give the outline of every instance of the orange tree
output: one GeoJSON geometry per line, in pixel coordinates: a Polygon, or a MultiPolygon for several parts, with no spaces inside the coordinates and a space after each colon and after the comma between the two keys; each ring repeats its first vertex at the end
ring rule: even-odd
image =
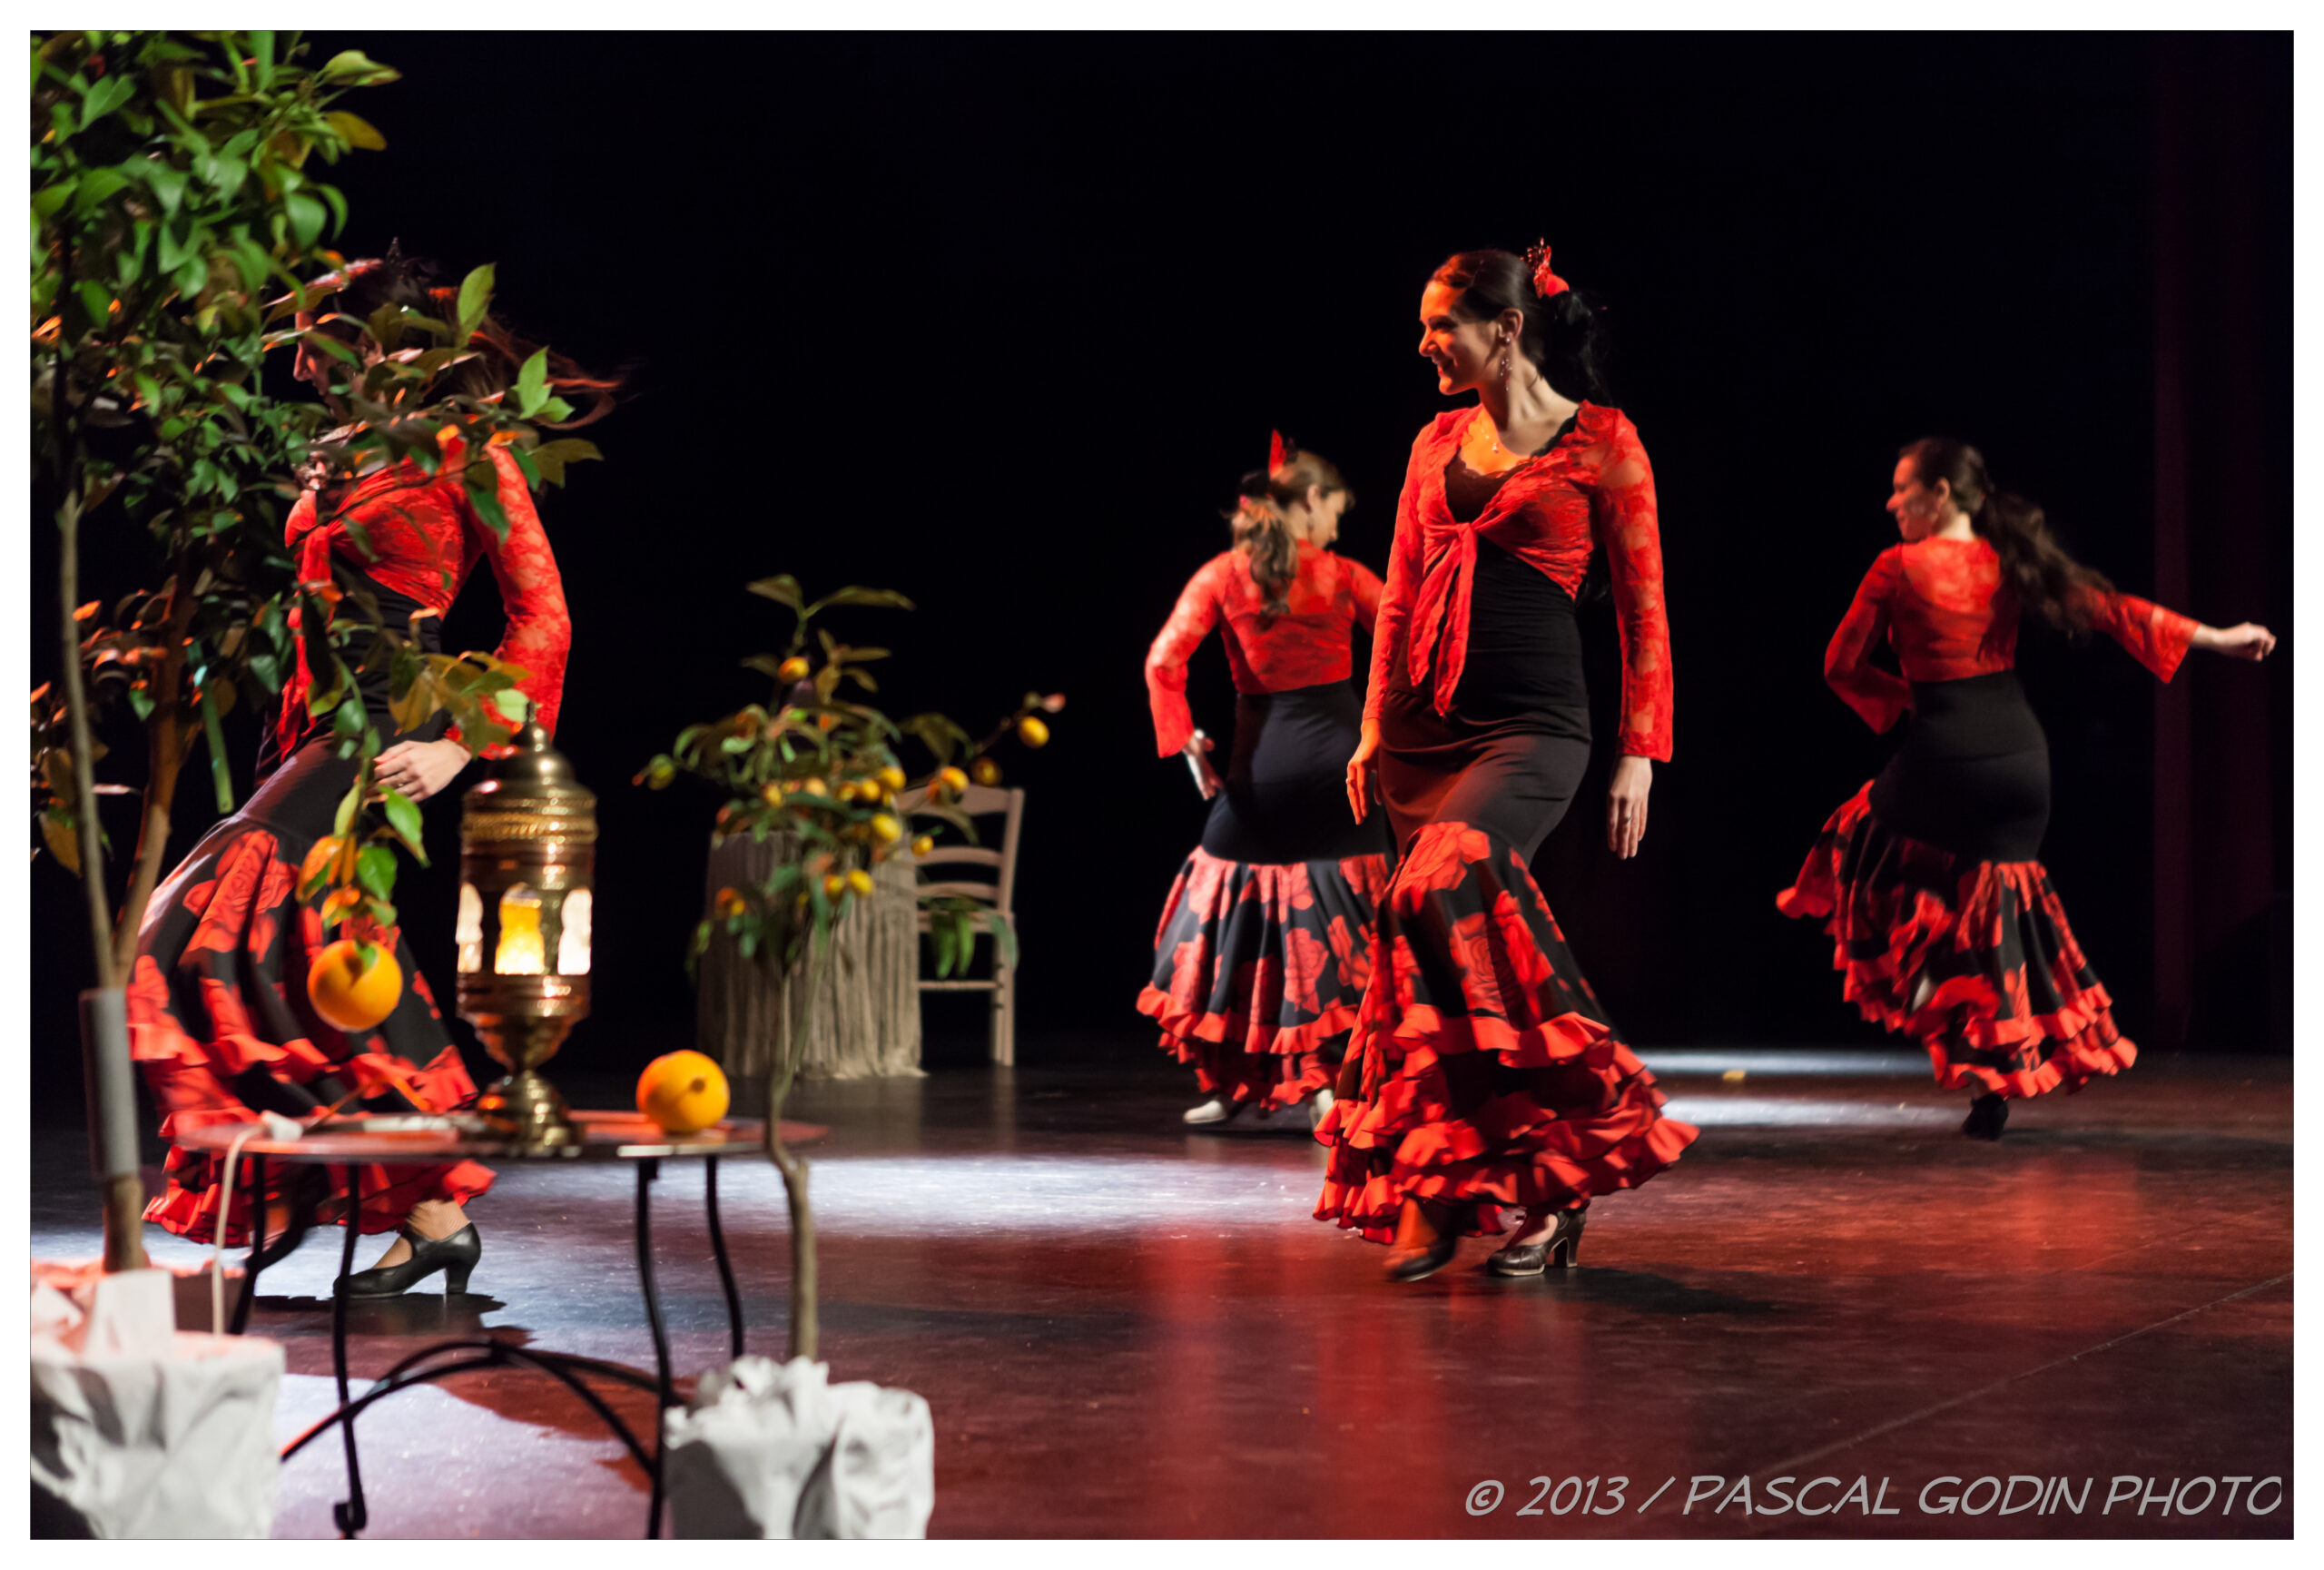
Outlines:
{"type": "MultiPolygon", "coordinates": [[[[937,712],[892,720],[872,702],[879,683],[867,667],[891,651],[841,643],[816,618],[842,606],[912,609],[910,600],[891,591],[847,586],[811,603],[789,574],[752,582],[749,591],[787,607],[795,616],[794,634],[783,653],[753,656],[743,664],[772,678],[772,698],[684,730],[638,774],[635,782],[662,790],[682,775],[706,781],[724,795],[714,820],[716,835],[783,836],[783,848],[761,883],[721,889],[693,935],[690,968],[719,930],[749,959],[785,981],[790,1025],[771,1079],[765,1125],[766,1150],[783,1180],[792,1228],[790,1356],[817,1357],[816,1265],[807,1164],[780,1136],[780,1116],[796,1074],[834,928],[852,905],[874,894],[872,869],[907,849],[916,857],[932,849],[932,833],[908,838],[906,813],[928,814],[973,843],[974,823],[957,805],[970,783],[998,784],[1001,774],[990,751],[1008,737],[1037,748],[1049,738],[1045,718],[1064,707],[1064,696],[1030,693],[980,739],[937,712]],[[907,770],[898,750],[910,738],[929,761],[917,775],[907,770]]],[[[986,906],[965,896],[923,897],[940,975],[967,968],[986,906]]],[[[1014,934],[995,922],[993,938],[1013,963],[1014,934]]]]}
{"type": "MultiPolygon", "coordinates": [[[[379,738],[354,692],[358,671],[387,670],[402,725],[445,707],[478,746],[504,740],[513,727],[487,706],[519,674],[483,656],[421,656],[401,628],[386,627],[358,578],[299,584],[282,523],[303,482],[344,480],[406,459],[431,476],[440,469],[448,433],[462,439],[468,492],[488,524],[505,534],[486,449],[506,444],[534,482],[562,481],[565,464],[597,455],[585,441],[543,441],[537,428],[569,416],[537,356],[508,399],[442,395],[438,383],[484,318],[494,281],[489,267],[468,275],[448,323],[394,309],[348,325],[356,343],[297,328],[301,279],[343,260],[326,244],[347,222],[345,199],[316,170],[384,139],[338,103],[351,89],[395,80],[396,73],[351,51],[310,68],[298,38],[265,31],[193,33],[82,31],[32,36],[31,415],[36,482],[54,501],[63,627],[55,677],[32,694],[32,785],[43,846],[84,885],[98,991],[123,984],[163,859],[176,785],[200,742],[221,813],[233,805],[219,721],[238,700],[262,710],[295,678],[303,642],[311,713],[330,716],[343,755],[362,757],[330,854],[311,865],[301,894],[325,894],[326,921],[393,922],[394,844],[420,854],[418,810],[371,779],[379,738]],[[267,394],[264,363],[303,341],[330,360],[336,393],[357,423],[326,439],[322,408],[267,394]],[[143,731],[148,764],[142,786],[99,785],[97,719],[125,706],[143,731]],[[80,602],[79,560],[84,529],[112,555],[147,563],[147,583],[111,606],[80,602]],[[109,897],[99,794],[140,796],[138,844],[118,909],[109,897]]],[[[134,1164],[105,1156],[108,1268],[140,1265],[134,1164]]],[[[124,1042],[89,1042],[96,1061],[126,1056],[124,1042]]],[[[100,1065],[93,1086],[123,1082],[100,1065]]]]}

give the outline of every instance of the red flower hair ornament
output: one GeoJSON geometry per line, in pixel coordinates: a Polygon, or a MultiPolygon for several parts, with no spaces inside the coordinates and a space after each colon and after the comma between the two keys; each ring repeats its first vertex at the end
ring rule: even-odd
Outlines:
{"type": "Polygon", "coordinates": [[[1569,290],[1570,286],[1567,281],[1554,273],[1551,267],[1551,248],[1545,240],[1537,239],[1536,242],[1526,250],[1524,260],[1531,272],[1532,286],[1537,297],[1546,300],[1569,290]]]}

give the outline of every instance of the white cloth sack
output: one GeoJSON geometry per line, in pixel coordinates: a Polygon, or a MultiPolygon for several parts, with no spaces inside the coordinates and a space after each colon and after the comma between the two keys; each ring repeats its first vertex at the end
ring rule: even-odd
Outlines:
{"type": "Polygon", "coordinates": [[[665,1415],[665,1477],[675,1535],[686,1538],[923,1537],[933,1504],[933,1430],[929,1407],[921,1396],[862,1382],[829,1385],[827,1366],[802,1358],[782,1365],[763,1357],[746,1357],[702,1375],[688,1407],[665,1415]]]}
{"type": "Polygon", "coordinates": [[[83,1353],[67,1343],[83,1329],[77,1307],[64,1295],[41,1284],[34,1289],[31,1350],[31,1481],[93,1536],[103,1538],[262,1538],[270,1535],[275,1514],[280,1466],[273,1435],[276,1398],[284,1368],[283,1348],[267,1339],[177,1331],[166,1357],[83,1353]]]}

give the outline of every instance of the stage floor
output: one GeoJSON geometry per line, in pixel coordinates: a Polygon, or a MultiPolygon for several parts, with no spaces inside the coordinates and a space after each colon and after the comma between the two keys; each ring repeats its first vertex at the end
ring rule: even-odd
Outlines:
{"type": "MultiPolygon", "coordinates": [[[[2148,1057],[2122,1080],[2022,1105],[1998,1146],[1957,1135],[1965,1097],[1936,1093],[1917,1054],[1649,1053],[1699,1142],[1656,1182],[1594,1205],[1578,1272],[1507,1283],[1482,1275],[1485,1241],[1430,1281],[1400,1288],[1380,1279],[1383,1250],[1312,1219],[1322,1152],[1305,1133],[1187,1131],[1189,1077],[1162,1062],[1101,1070],[944,1071],[925,1079],[807,1086],[791,1113],[832,1126],[814,1165],[825,1355],[834,1376],[918,1390],[932,1406],[938,1438],[935,1536],[2290,1535],[2288,1493],[2222,1512],[2229,1477],[2291,1479],[2292,1131],[2290,1060],[2148,1057]],[[1812,1513],[1746,1514],[1781,1478],[1831,1478],[1800,1500],[1812,1513]],[[1927,1514],[1966,1486],[1978,1515],[1927,1514]],[[2140,1479],[2140,1496],[2105,1506],[2117,1476],[2140,1479]],[[2176,1479],[2200,1514],[2162,1512],[2176,1479]]],[[[372,1537],[595,1536],[636,1534],[646,1506],[645,1477],[561,1385],[497,1370],[399,1395],[361,1420],[372,1537]]],[[[472,1210],[486,1246],[471,1298],[414,1298],[354,1309],[354,1372],[372,1377],[423,1341],[462,1330],[651,1367],[635,1283],[626,1170],[514,1169],[472,1210]]],[[[331,1407],[328,1291],[338,1259],[335,1233],[265,1274],[252,1328],[288,1348],[280,1428],[287,1440],[331,1407]]],[[[724,1358],[724,1311],[702,1221],[699,1170],[675,1163],[656,1189],[660,1279],[682,1373],[724,1358]]],[[[754,1351],[782,1354],[788,1251],[779,1181],[757,1162],[730,1162],[721,1183],[754,1351]]],[[[35,1131],[31,1245],[42,1258],[88,1257],[98,1246],[80,1137],[35,1131]]],[[[336,1442],[323,1442],[285,1466],[277,1535],[327,1536],[343,1481],[336,1442]]],[[[207,1252],[148,1229],[158,1259],[189,1264],[207,1252]]],[[[612,1398],[643,1427],[651,1400],[625,1389],[612,1398]]]]}

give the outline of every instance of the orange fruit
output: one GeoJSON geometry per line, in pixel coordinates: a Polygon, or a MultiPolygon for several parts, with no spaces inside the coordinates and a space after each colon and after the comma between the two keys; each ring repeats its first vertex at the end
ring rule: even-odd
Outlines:
{"type": "Polygon", "coordinates": [[[915,857],[926,857],[935,846],[932,835],[921,834],[914,838],[911,843],[911,851],[915,857]]]}
{"type": "Polygon", "coordinates": [[[908,783],[908,777],[901,766],[890,765],[879,770],[876,777],[886,792],[891,795],[905,789],[908,783]]]}
{"type": "Polygon", "coordinates": [[[699,1052],[683,1050],[656,1058],[645,1068],[637,1085],[636,1101],[640,1113],[668,1133],[690,1134],[720,1122],[729,1109],[731,1095],[728,1082],[718,1062],[699,1052]]]}
{"type": "Polygon", "coordinates": [[[1002,776],[999,765],[990,758],[981,757],[975,760],[971,769],[972,776],[979,785],[988,786],[998,785],[1002,776]]]}
{"type": "Polygon", "coordinates": [[[343,845],[342,839],[334,835],[326,835],[316,842],[303,860],[298,883],[302,886],[323,875],[331,860],[339,854],[343,845]]]}
{"type": "Polygon", "coordinates": [[[1049,740],[1049,730],[1045,722],[1036,716],[1027,715],[1018,721],[1017,731],[1019,738],[1028,748],[1039,749],[1049,740]]]}
{"type": "Polygon", "coordinates": [[[320,1017],[343,1032],[354,1032],[372,1030],[388,1017],[399,1001],[403,988],[402,970],[391,951],[379,944],[364,945],[350,938],[341,938],[320,950],[311,963],[307,982],[310,1000],[320,1017]],[[362,963],[362,949],[369,947],[374,961],[367,969],[362,963]]]}
{"type": "Polygon", "coordinates": [[[810,672],[810,666],[806,657],[794,656],[783,662],[778,671],[778,679],[786,684],[794,684],[806,678],[810,672]]]}
{"type": "Polygon", "coordinates": [[[852,870],[846,874],[847,886],[860,897],[870,898],[875,892],[875,884],[868,873],[859,868],[852,870]]]}
{"type": "Polygon", "coordinates": [[[958,767],[949,765],[939,771],[937,781],[944,792],[956,795],[965,790],[969,782],[967,775],[958,767]]]}
{"type": "Polygon", "coordinates": [[[837,900],[846,890],[849,884],[846,877],[842,874],[834,873],[827,875],[823,881],[823,890],[827,899],[837,900]]]}
{"type": "Polygon", "coordinates": [[[891,844],[901,836],[903,830],[901,822],[891,814],[881,813],[875,815],[870,821],[872,830],[882,844],[891,844]]]}

